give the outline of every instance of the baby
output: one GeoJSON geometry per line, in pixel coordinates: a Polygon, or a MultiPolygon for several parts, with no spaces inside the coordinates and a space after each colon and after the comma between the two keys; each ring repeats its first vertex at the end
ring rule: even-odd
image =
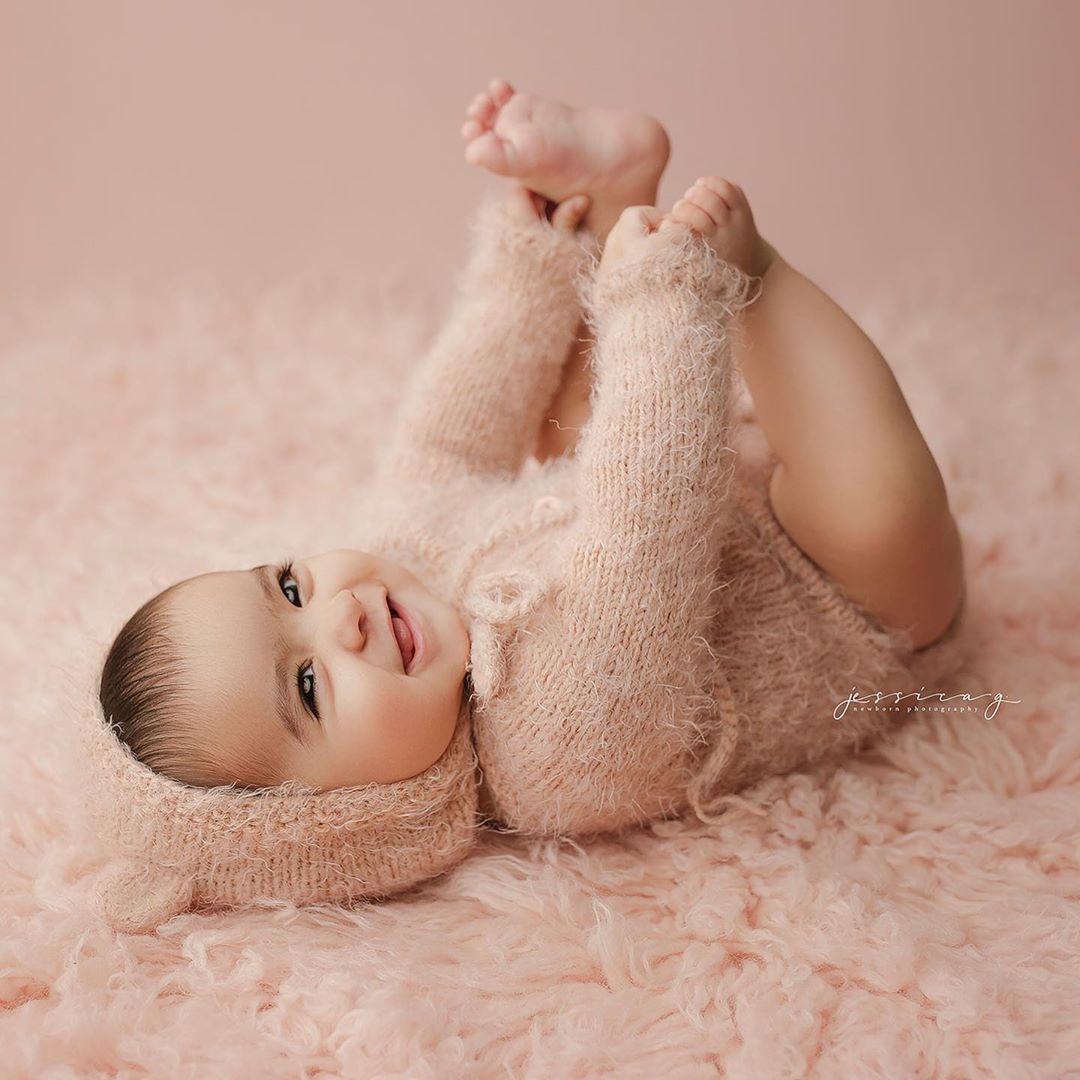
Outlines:
{"type": "Polygon", "coordinates": [[[180,581],[146,603],[120,631],[104,663],[99,700],[123,761],[94,733],[114,809],[132,804],[117,780],[123,769],[169,823],[167,831],[121,826],[133,859],[127,889],[163,888],[153,858],[176,871],[153,912],[270,894],[306,901],[387,894],[442,871],[467,850],[478,822],[532,834],[590,834],[694,809],[705,821],[723,796],[759,778],[854,748],[885,725],[881,717],[851,709],[840,722],[832,710],[849,690],[908,691],[949,669],[928,661],[934,641],[954,637],[964,594],[961,544],[940,473],[884,358],[851,319],[760,236],[743,190],[717,175],[702,176],[667,213],[654,206],[670,143],[652,116],[544,101],[494,79],[467,109],[465,160],[511,180],[503,202],[482,205],[473,228],[473,250],[449,318],[420,367],[377,465],[365,546],[180,581]],[[735,448],[735,369],[743,373],[766,443],[763,455],[735,448]],[[211,788],[219,826],[236,806],[235,843],[206,862],[210,832],[196,791],[211,788]],[[268,817],[287,805],[280,842],[266,847],[268,817]],[[298,849],[289,848],[301,807],[313,823],[298,849]],[[272,850],[282,862],[256,881],[272,850]]]}

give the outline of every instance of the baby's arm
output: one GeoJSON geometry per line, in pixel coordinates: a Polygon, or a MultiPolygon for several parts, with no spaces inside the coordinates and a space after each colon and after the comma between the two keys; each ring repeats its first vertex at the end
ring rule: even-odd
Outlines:
{"type": "MultiPolygon", "coordinates": [[[[733,383],[727,327],[733,312],[747,303],[754,281],[679,225],[654,232],[642,254],[601,273],[585,292],[586,311],[597,336],[593,354],[597,380],[592,419],[583,432],[578,452],[581,517],[566,550],[566,568],[549,607],[539,609],[515,659],[515,680],[531,697],[521,705],[521,752],[545,764],[539,782],[550,797],[502,807],[508,824],[535,832],[602,831],[670,812],[672,768],[705,742],[727,684],[709,642],[718,612],[718,537],[735,455],[730,447],[733,383]]],[[[640,208],[627,211],[607,241],[610,248],[621,229],[631,228],[640,208]]]]}
{"type": "MultiPolygon", "coordinates": [[[[565,358],[581,314],[575,277],[592,256],[594,244],[588,234],[575,232],[576,220],[561,203],[549,225],[525,188],[515,185],[506,201],[481,203],[473,227],[473,251],[457,288],[452,310],[408,389],[392,437],[380,454],[376,476],[385,483],[439,482],[467,472],[514,475],[533,448],[544,411],[556,392],[565,358]]],[[[586,207],[574,207],[579,221],[586,207]]]]}

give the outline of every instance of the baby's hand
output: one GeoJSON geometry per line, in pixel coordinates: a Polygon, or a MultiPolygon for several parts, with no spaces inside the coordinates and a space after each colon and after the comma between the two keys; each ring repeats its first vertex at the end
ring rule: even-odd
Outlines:
{"type": "Polygon", "coordinates": [[[664,249],[680,242],[690,231],[688,226],[678,223],[668,214],[653,206],[632,206],[625,209],[607,236],[600,262],[600,274],[605,273],[618,264],[639,259],[651,252],[664,249]]]}
{"type": "MultiPolygon", "coordinates": [[[[506,206],[512,217],[524,224],[546,221],[546,199],[517,182],[511,185],[506,201],[506,206]]],[[[550,218],[551,225],[558,231],[572,234],[576,232],[588,211],[591,199],[586,195],[575,195],[555,205],[550,218]]]]}

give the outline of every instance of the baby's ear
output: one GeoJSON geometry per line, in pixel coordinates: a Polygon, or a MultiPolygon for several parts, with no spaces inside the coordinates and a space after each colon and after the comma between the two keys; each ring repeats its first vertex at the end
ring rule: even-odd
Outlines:
{"type": "Polygon", "coordinates": [[[99,912],[115,930],[133,933],[151,933],[174,915],[188,910],[192,902],[194,887],[191,875],[176,869],[151,868],[129,857],[119,857],[112,861],[99,875],[93,886],[94,900],[99,912]]]}

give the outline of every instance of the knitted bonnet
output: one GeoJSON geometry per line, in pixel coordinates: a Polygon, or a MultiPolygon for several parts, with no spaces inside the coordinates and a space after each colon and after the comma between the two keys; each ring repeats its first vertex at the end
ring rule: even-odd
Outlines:
{"type": "Polygon", "coordinates": [[[461,860],[475,842],[477,832],[478,774],[467,691],[450,742],[440,759],[416,777],[388,784],[373,783],[323,792],[294,780],[265,791],[245,791],[233,785],[199,789],[158,774],[137,759],[106,720],[99,701],[75,713],[86,784],[86,821],[114,856],[94,882],[94,900],[101,914],[117,930],[148,933],[175,914],[192,909],[209,910],[245,905],[259,899],[290,901],[298,905],[384,898],[439,874],[461,860]]]}

